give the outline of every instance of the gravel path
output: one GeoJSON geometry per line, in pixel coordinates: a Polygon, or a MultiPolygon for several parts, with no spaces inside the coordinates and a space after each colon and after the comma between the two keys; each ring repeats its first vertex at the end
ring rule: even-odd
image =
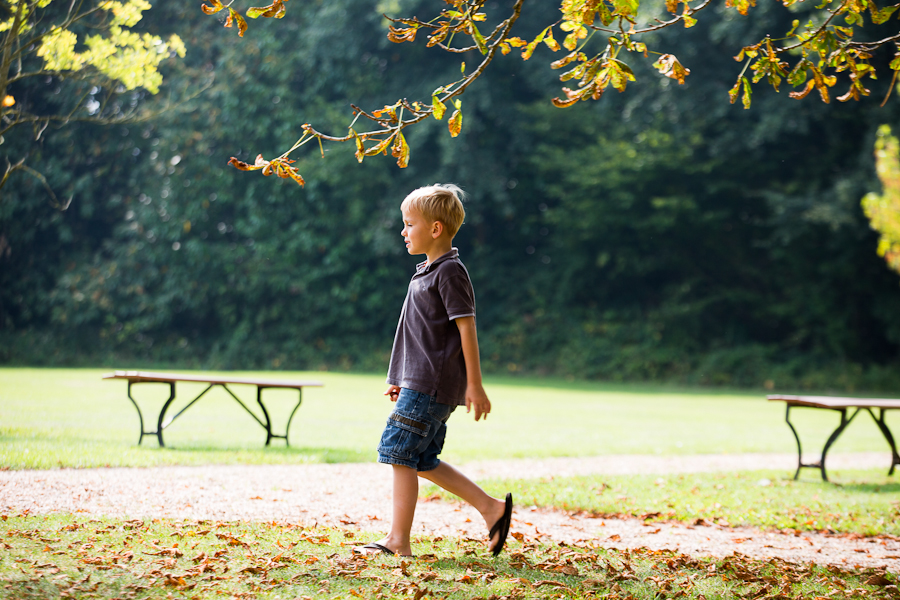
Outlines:
{"type": "MultiPolygon", "coordinates": [[[[375,464],[316,464],[291,466],[267,465],[96,469],[0,472],[0,514],[41,513],[60,511],[116,516],[230,520],[249,519],[331,525],[376,533],[386,531],[391,513],[391,478],[388,466],[375,464]]],[[[900,538],[885,536],[870,538],[809,533],[798,535],[713,525],[691,526],[682,524],[646,523],[638,519],[601,519],[520,505],[516,506],[512,531],[553,541],[600,540],[606,547],[670,549],[694,555],[724,556],[736,552],[758,558],[779,557],[790,560],[847,566],[884,567],[900,573],[900,538]]],[[[461,469],[476,480],[488,477],[535,478],[583,474],[678,473],[767,469],[783,469],[788,476],[796,467],[796,454],[748,454],[667,457],[630,455],[536,460],[489,461],[462,465],[461,469]]],[[[476,511],[466,505],[420,499],[413,534],[485,536],[485,530],[476,511]]],[[[859,453],[829,456],[828,468],[887,467],[891,460],[883,453],[859,453]]]]}

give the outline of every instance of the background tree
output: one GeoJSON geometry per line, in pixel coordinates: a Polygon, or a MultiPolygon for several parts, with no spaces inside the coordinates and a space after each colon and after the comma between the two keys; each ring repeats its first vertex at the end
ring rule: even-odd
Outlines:
{"type": "MultiPolygon", "coordinates": [[[[313,114],[325,129],[346,126],[346,107],[392,104],[397,88],[427,99],[435,88],[480,65],[481,53],[462,56],[417,44],[400,47],[387,39],[381,18],[366,0],[335,0],[289,7],[285,20],[257,20],[239,44],[194,7],[171,3],[149,10],[141,24],[154,36],[179,28],[189,51],[184,61],[165,67],[167,80],[178,86],[202,73],[216,78],[213,86],[185,109],[135,125],[100,128],[76,122],[38,145],[48,179],[59,190],[73,184],[77,200],[69,210],[18,221],[33,243],[16,247],[0,272],[0,305],[7,320],[0,324],[0,359],[7,363],[266,369],[334,368],[383,370],[408,278],[417,259],[406,256],[400,241],[399,199],[423,182],[454,181],[471,192],[467,220],[457,240],[478,291],[479,331],[486,371],[622,379],[842,390],[897,389],[899,329],[895,318],[900,286],[875,252],[877,242],[858,200],[878,183],[871,150],[880,123],[897,121],[897,103],[877,107],[891,82],[885,77],[872,84],[872,98],[840,105],[795,100],[760,86],[751,111],[723,100],[735,79],[730,44],[790,25],[791,15],[775,4],[761,5],[748,20],[719,5],[693,28],[668,28],[645,35],[647,45],[679,49],[679,58],[694,70],[683,86],[658,74],[651,61],[634,64],[639,86],[561,110],[547,100],[557,74],[532,60],[496,60],[466,92],[464,125],[457,138],[448,135],[446,119],[427,118],[404,134],[417,159],[400,169],[395,160],[358,160],[335,145],[297,155],[295,165],[308,181],[302,189],[290,180],[247,176],[226,165],[231,156],[252,165],[255,154],[276,155],[313,114]],[[347,47],[338,53],[330,42],[339,31],[347,47]]],[[[523,32],[539,33],[559,7],[535,5],[516,22],[523,32]]],[[[4,190],[20,207],[41,190],[38,182],[22,176],[4,190]]],[[[431,1],[403,5],[404,14],[424,14],[431,1]]]]}
{"type": "MultiPolygon", "coordinates": [[[[0,296],[0,328],[11,327],[16,322],[46,319],[50,309],[42,298],[79,247],[95,248],[103,231],[108,231],[101,208],[91,201],[79,203],[71,217],[60,213],[79,193],[88,195],[118,183],[110,174],[114,162],[131,160],[131,147],[122,147],[120,130],[104,130],[98,126],[124,125],[153,117],[145,99],[159,91],[162,78],[159,68],[172,56],[184,55],[185,48],[178,35],[139,33],[135,28],[150,5],[142,0],[96,1],[13,0],[0,4],[0,145],[3,158],[0,173],[0,296]]],[[[181,87],[197,87],[185,80],[181,87]]]]}
{"type": "MultiPolygon", "coordinates": [[[[178,35],[171,35],[167,41],[149,34],[141,35],[132,30],[150,4],[144,0],[81,2],[66,3],[52,0],[12,0],[4,3],[0,26],[0,140],[4,140],[15,129],[30,124],[34,140],[38,142],[50,124],[61,125],[77,120],[111,124],[133,118],[140,96],[139,87],[153,94],[158,93],[162,78],[158,68],[160,63],[171,55],[184,56],[185,48],[178,35]]],[[[1,190],[13,172],[23,170],[40,179],[54,201],[56,196],[39,170],[26,164],[27,154],[16,156],[6,155],[6,169],[0,181],[1,190]]]]}

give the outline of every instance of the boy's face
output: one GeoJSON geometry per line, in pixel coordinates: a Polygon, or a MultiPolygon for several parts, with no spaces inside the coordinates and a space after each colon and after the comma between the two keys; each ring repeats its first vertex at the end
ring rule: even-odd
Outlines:
{"type": "Polygon", "coordinates": [[[436,242],[440,229],[438,222],[429,222],[421,212],[415,209],[407,208],[402,209],[403,221],[404,226],[401,232],[410,255],[428,254],[436,242]]]}

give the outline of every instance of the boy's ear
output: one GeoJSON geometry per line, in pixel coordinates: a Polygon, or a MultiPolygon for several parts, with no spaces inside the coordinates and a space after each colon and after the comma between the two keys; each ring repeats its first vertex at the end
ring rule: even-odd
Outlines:
{"type": "Polygon", "coordinates": [[[432,237],[435,239],[439,238],[442,234],[444,230],[443,223],[439,221],[435,221],[433,225],[432,237]]]}

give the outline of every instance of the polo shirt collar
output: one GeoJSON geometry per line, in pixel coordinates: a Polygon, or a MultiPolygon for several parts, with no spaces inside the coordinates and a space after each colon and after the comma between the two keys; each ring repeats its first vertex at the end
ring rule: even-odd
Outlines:
{"type": "Polygon", "coordinates": [[[447,260],[453,259],[458,257],[458,249],[454,247],[451,250],[438,258],[428,265],[427,260],[420,263],[416,266],[416,272],[419,274],[431,271],[437,265],[447,260]]]}

